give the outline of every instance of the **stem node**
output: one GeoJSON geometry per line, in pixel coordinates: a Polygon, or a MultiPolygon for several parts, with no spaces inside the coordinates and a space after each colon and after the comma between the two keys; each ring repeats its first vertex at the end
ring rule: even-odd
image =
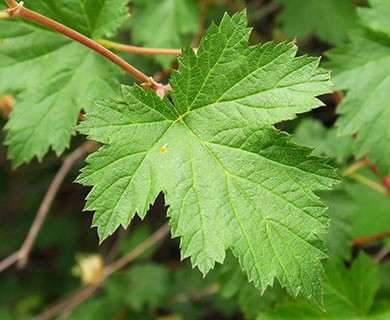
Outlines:
{"type": "Polygon", "coordinates": [[[140,71],[109,50],[93,40],[84,35],[49,18],[31,10],[27,9],[22,1],[18,3],[13,0],[5,0],[9,7],[3,12],[7,13],[11,18],[22,18],[36,23],[58,32],[88,47],[108,59],[140,81],[152,84],[149,86],[154,89],[156,82],[140,71]]]}
{"type": "Polygon", "coordinates": [[[16,6],[6,9],[5,12],[8,13],[11,18],[14,18],[19,16],[21,8],[23,8],[24,4],[23,0],[22,2],[21,0],[16,6]]]}

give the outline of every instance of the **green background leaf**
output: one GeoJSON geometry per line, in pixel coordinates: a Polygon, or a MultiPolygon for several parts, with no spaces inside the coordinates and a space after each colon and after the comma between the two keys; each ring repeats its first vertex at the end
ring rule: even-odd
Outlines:
{"type": "MultiPolygon", "coordinates": [[[[176,49],[180,49],[189,43],[190,39],[189,35],[193,35],[197,32],[198,28],[199,2],[194,0],[147,0],[139,2],[132,12],[131,23],[132,37],[132,41],[145,47],[176,49]]],[[[154,56],[154,60],[159,63],[165,68],[168,68],[170,64],[175,58],[167,56],[154,56]]]]}
{"type": "Polygon", "coordinates": [[[332,44],[342,44],[347,38],[347,31],[356,25],[357,16],[355,11],[355,7],[352,0],[276,0],[283,5],[283,12],[278,16],[278,20],[281,24],[284,33],[291,39],[296,36],[299,42],[302,38],[307,38],[313,34],[317,35],[320,39],[332,44]]]}
{"type": "Polygon", "coordinates": [[[338,164],[342,164],[351,156],[353,148],[352,146],[354,141],[352,136],[343,136],[341,137],[337,135],[337,129],[333,128],[328,129],[319,122],[313,119],[303,119],[294,132],[293,140],[299,144],[309,146],[314,148],[313,153],[317,155],[326,156],[333,158],[337,161],[338,164]]]}
{"type": "MultiPolygon", "coordinates": [[[[15,167],[36,157],[41,160],[51,147],[59,156],[69,145],[70,137],[75,133],[74,128],[81,110],[93,110],[93,101],[107,95],[118,96],[119,83],[116,78],[121,72],[117,67],[89,49],[63,36],[22,20],[18,21],[0,21],[0,94],[13,94],[17,96],[17,102],[5,129],[9,130],[5,144],[9,145],[9,155],[15,167]]],[[[25,5],[62,22],[91,37],[99,37],[103,35],[111,35],[126,17],[125,0],[109,1],[42,1],[27,1],[25,5]]]]}
{"type": "Polygon", "coordinates": [[[358,133],[354,145],[356,157],[359,158],[367,154],[370,161],[376,164],[380,174],[386,176],[390,176],[390,129],[390,103],[387,95],[390,90],[390,33],[386,26],[388,22],[388,16],[376,15],[376,11],[386,12],[390,10],[390,1],[371,1],[372,9],[367,8],[359,11],[359,15],[367,25],[350,33],[350,43],[332,50],[327,54],[332,61],[328,66],[334,70],[334,75],[333,79],[338,89],[348,90],[348,94],[337,110],[342,115],[337,122],[339,135],[351,135],[358,133]],[[377,17],[376,22],[371,22],[370,18],[374,13],[377,17]],[[369,29],[372,25],[375,29],[369,29]],[[381,31],[377,30],[383,27],[381,31]]]}
{"type": "Polygon", "coordinates": [[[377,271],[377,266],[373,263],[369,257],[364,254],[360,254],[358,258],[353,263],[349,271],[340,260],[334,259],[328,261],[325,268],[324,291],[324,298],[326,313],[320,310],[315,306],[305,301],[300,301],[296,303],[289,302],[278,306],[273,310],[259,316],[258,320],[269,319],[275,320],[284,319],[369,319],[368,315],[372,306],[374,298],[379,286],[377,271]]]}

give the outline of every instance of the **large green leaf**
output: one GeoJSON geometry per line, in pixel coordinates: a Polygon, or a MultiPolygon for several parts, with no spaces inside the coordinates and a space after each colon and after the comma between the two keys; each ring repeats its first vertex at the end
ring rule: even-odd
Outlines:
{"type": "Polygon", "coordinates": [[[330,66],[334,71],[334,82],[338,88],[348,90],[348,94],[337,110],[342,115],[337,123],[340,135],[352,135],[357,133],[355,144],[355,151],[357,158],[367,154],[370,161],[376,163],[379,171],[382,175],[390,175],[390,103],[388,96],[390,89],[390,31],[388,27],[388,16],[381,13],[390,11],[390,1],[371,0],[372,9],[367,8],[358,12],[365,27],[350,33],[350,43],[337,49],[331,50],[328,54],[331,60],[330,66]],[[375,15],[375,22],[372,20],[375,15]]]}
{"type": "Polygon", "coordinates": [[[348,30],[356,25],[357,16],[354,8],[353,0],[275,0],[283,5],[283,11],[278,16],[278,20],[281,24],[284,32],[287,36],[291,38],[295,36],[299,39],[308,37],[313,34],[317,35],[321,39],[333,44],[342,44],[347,38],[347,34],[348,30]]]}
{"type": "Polygon", "coordinates": [[[277,131],[271,124],[295,117],[297,112],[304,112],[322,104],[314,97],[329,90],[329,73],[318,68],[318,59],[295,56],[297,48],[292,44],[287,43],[248,47],[249,32],[245,13],[230,16],[225,15],[219,27],[213,25],[202,40],[197,55],[190,47],[184,50],[179,69],[172,77],[172,102],[167,98],[161,99],[151,90],[145,92],[139,87],[123,87],[124,101],[108,100],[97,104],[97,112],[87,115],[88,120],[79,127],[81,132],[106,145],[87,159],[89,164],[78,179],[82,184],[94,186],[88,197],[86,210],[95,210],[94,223],[102,240],[114,232],[119,225],[128,226],[135,213],[143,217],[160,191],[164,192],[174,236],[181,236],[182,257],[191,257],[192,264],[206,274],[216,262],[223,263],[226,249],[231,248],[252,281],[262,291],[278,277],[282,285],[295,297],[300,291],[321,301],[319,278],[322,270],[320,259],[326,257],[324,245],[317,235],[326,232],[328,219],[324,213],[325,207],[311,191],[329,188],[336,182],[337,176],[324,160],[310,155],[310,149],[293,144],[287,134],[277,131]]]}
{"type": "MultiPolygon", "coordinates": [[[[97,54],[65,37],[33,24],[19,21],[0,21],[0,93],[17,94],[17,104],[6,127],[9,131],[5,142],[9,147],[9,156],[13,161],[14,166],[27,162],[35,156],[41,160],[50,147],[59,155],[69,144],[70,137],[73,133],[81,109],[91,110],[94,99],[109,95],[118,96],[119,84],[116,78],[120,71],[110,62],[106,61],[97,54]]],[[[125,0],[107,1],[64,1],[45,0],[33,1],[26,0],[25,5],[62,22],[91,37],[98,37],[112,34],[126,16],[125,0]]]]}

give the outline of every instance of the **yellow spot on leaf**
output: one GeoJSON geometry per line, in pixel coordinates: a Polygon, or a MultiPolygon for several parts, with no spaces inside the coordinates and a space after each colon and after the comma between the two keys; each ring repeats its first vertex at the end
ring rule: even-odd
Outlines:
{"type": "Polygon", "coordinates": [[[167,148],[168,144],[165,144],[164,146],[159,149],[161,153],[165,153],[167,150],[167,148]]]}

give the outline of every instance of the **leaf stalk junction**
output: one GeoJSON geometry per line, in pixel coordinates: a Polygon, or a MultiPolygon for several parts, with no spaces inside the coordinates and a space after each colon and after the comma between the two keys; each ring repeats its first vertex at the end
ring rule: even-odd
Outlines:
{"type": "Polygon", "coordinates": [[[0,19],[11,18],[22,18],[36,23],[58,32],[88,47],[114,63],[125,71],[132,75],[135,78],[139,80],[144,88],[151,88],[156,91],[157,91],[160,96],[163,94],[165,95],[169,88],[161,84],[156,82],[153,78],[148,76],[127,62],[99,43],[76,31],[66,26],[40,14],[31,10],[27,9],[24,5],[23,1],[19,2],[19,3],[13,0],[4,0],[10,8],[0,12],[0,19]]]}

